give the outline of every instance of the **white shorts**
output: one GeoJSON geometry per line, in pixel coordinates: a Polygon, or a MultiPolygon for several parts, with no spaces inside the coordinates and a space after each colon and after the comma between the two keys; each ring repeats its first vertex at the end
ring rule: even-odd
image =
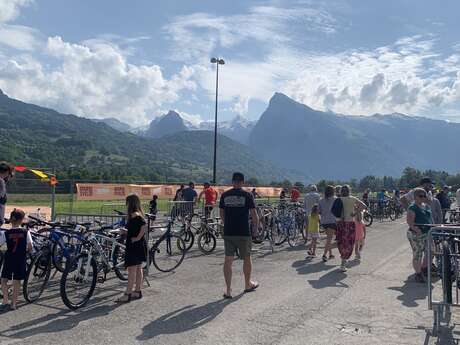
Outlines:
{"type": "Polygon", "coordinates": [[[319,232],[308,232],[307,234],[307,238],[310,239],[318,239],[320,236],[319,232]]]}

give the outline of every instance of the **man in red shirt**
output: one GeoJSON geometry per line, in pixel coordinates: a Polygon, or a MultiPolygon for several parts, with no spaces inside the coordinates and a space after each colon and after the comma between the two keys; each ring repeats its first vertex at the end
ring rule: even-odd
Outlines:
{"type": "Polygon", "coordinates": [[[299,190],[295,187],[293,187],[291,191],[291,201],[293,202],[297,202],[299,199],[300,198],[300,194],[299,190]]]}
{"type": "Polygon", "coordinates": [[[205,182],[203,191],[199,194],[198,201],[199,203],[201,199],[204,194],[205,205],[204,206],[205,215],[206,219],[208,219],[214,206],[215,206],[218,196],[218,192],[213,188],[211,187],[209,183],[205,182]]]}

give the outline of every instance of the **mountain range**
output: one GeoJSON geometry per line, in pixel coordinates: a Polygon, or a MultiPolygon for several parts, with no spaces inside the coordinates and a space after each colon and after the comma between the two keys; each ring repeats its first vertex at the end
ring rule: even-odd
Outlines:
{"type": "MultiPolygon", "coordinates": [[[[266,182],[287,178],[304,182],[309,182],[321,179],[337,179],[346,180],[370,175],[383,176],[399,176],[404,168],[408,166],[424,170],[433,169],[454,172],[460,171],[457,147],[460,136],[460,124],[397,113],[383,115],[353,116],[315,110],[280,93],[275,93],[265,111],[256,123],[239,116],[230,121],[218,123],[218,172],[222,179],[234,170],[241,170],[249,176],[256,177],[266,182]]],[[[173,111],[155,119],[144,129],[133,129],[115,119],[91,120],[71,115],[60,114],[52,110],[14,100],[0,93],[0,160],[19,161],[25,164],[61,166],[65,167],[71,164],[83,165],[92,174],[106,174],[120,178],[133,177],[151,180],[170,178],[185,180],[190,178],[209,179],[211,166],[214,122],[192,124],[173,111]]]]}
{"type": "Polygon", "coordinates": [[[448,172],[460,172],[460,159],[458,159],[458,145],[460,134],[460,124],[414,116],[409,116],[397,113],[385,115],[377,114],[370,116],[349,116],[327,112],[318,111],[299,103],[280,93],[276,93],[271,99],[268,107],[262,115],[250,135],[248,145],[256,150],[260,156],[273,162],[279,166],[287,166],[300,171],[306,172],[315,179],[345,179],[358,178],[368,175],[385,176],[398,176],[405,167],[409,166],[424,170],[431,169],[444,170],[448,172]]]}
{"type": "MultiPolygon", "coordinates": [[[[202,121],[197,123],[193,123],[182,118],[180,114],[171,109],[168,113],[160,116],[151,121],[149,125],[145,128],[141,127],[134,128],[129,125],[114,118],[92,119],[96,123],[104,123],[116,130],[123,132],[129,132],[143,136],[154,138],[160,138],[165,136],[183,131],[214,131],[214,121],[202,121]]],[[[248,139],[251,131],[255,125],[257,121],[251,121],[238,114],[236,117],[229,121],[224,121],[218,122],[218,132],[242,144],[247,144],[248,139]]]]}
{"type": "MultiPolygon", "coordinates": [[[[188,180],[205,181],[211,178],[213,132],[199,130],[174,133],[156,139],[117,130],[104,123],[68,114],[62,114],[50,109],[22,102],[8,97],[0,91],[0,161],[4,160],[19,165],[25,165],[30,167],[55,168],[59,177],[71,175],[76,178],[96,180],[128,180],[164,182],[169,181],[183,182],[188,180]]],[[[217,170],[219,183],[228,183],[232,172],[236,170],[242,171],[249,177],[254,177],[266,182],[288,178],[295,178],[299,177],[258,158],[250,148],[220,134],[218,140],[218,151],[217,170]]]]}

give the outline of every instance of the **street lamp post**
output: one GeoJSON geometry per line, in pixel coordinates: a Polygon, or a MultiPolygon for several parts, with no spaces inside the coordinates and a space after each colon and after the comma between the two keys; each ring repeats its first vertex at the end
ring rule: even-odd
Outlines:
{"type": "Polygon", "coordinates": [[[216,64],[216,95],[215,108],[214,141],[214,145],[213,166],[213,178],[212,182],[215,186],[216,182],[216,169],[217,147],[217,124],[218,102],[218,87],[219,69],[219,65],[224,65],[225,61],[222,59],[213,57],[210,62],[214,64],[216,64]]]}

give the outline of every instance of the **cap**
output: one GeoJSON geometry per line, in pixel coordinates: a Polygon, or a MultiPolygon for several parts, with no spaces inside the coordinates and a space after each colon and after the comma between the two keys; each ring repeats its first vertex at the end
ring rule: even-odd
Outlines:
{"type": "Polygon", "coordinates": [[[243,174],[239,172],[235,172],[232,177],[232,181],[237,182],[244,182],[244,176],[243,174]]]}

